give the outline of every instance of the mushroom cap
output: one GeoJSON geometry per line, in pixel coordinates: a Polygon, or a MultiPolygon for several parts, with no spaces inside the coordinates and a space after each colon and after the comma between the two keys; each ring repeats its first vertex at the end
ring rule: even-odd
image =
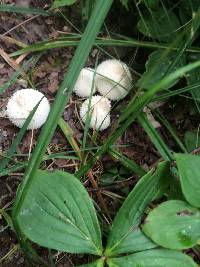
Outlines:
{"type": "Polygon", "coordinates": [[[50,105],[46,97],[40,92],[36,90],[27,88],[29,89],[24,89],[16,91],[13,95],[9,100],[6,109],[6,114],[11,122],[18,127],[21,128],[26,120],[30,113],[39,102],[42,99],[32,119],[27,128],[28,129],[36,129],[41,127],[45,122],[48,116],[50,109],[50,105]]]}
{"type": "Polygon", "coordinates": [[[123,98],[127,95],[129,91],[132,87],[132,77],[129,69],[127,65],[124,63],[118,60],[114,59],[110,59],[110,60],[103,61],[103,62],[99,64],[96,70],[95,80],[95,84],[100,94],[112,100],[119,100],[123,98]]]}
{"type": "Polygon", "coordinates": [[[91,128],[102,131],[103,130],[104,130],[110,126],[110,115],[111,105],[110,101],[106,98],[101,96],[94,96],[91,98],[91,102],[90,103],[90,99],[85,100],[82,105],[80,109],[80,116],[85,124],[88,115],[89,113],[90,118],[89,117],[90,122],[90,128],[91,128]],[[91,108],[88,114],[88,111],[89,107],[91,108]]]}
{"type": "Polygon", "coordinates": [[[96,89],[94,85],[94,75],[95,71],[93,69],[89,68],[83,68],[80,73],[75,85],[73,89],[73,90],[76,94],[77,95],[81,97],[89,97],[91,94],[91,90],[92,92],[92,96],[96,91],[96,89]]]}

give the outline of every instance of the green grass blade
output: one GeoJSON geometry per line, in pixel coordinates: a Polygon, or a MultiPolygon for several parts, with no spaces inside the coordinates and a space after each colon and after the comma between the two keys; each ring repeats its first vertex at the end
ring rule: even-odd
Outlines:
{"type": "MultiPolygon", "coordinates": [[[[70,65],[67,73],[65,74],[63,82],[60,87],[57,95],[49,115],[46,123],[42,130],[30,161],[28,166],[24,177],[23,182],[18,192],[13,213],[15,219],[20,211],[20,209],[24,198],[28,192],[28,188],[39,166],[46,149],[53,135],[57,125],[60,116],[63,111],[68,100],[72,92],[74,86],[79,74],[87,59],[90,51],[94,43],[96,37],[111,6],[113,0],[99,0],[96,4],[93,12],[79,45],[77,49],[70,65]]],[[[16,230],[20,230],[17,224],[15,224],[16,230]]]]}
{"type": "MultiPolygon", "coordinates": [[[[67,47],[78,46],[80,40],[69,40],[69,38],[61,38],[63,39],[51,40],[36,43],[25,48],[19,50],[10,54],[11,58],[12,57],[18,56],[25,53],[33,52],[44,51],[51,49],[67,47]]],[[[101,38],[100,40],[99,38],[95,41],[95,45],[108,47],[118,46],[121,47],[142,47],[152,49],[169,49],[169,44],[160,43],[154,42],[150,42],[140,41],[132,39],[131,40],[109,39],[105,39],[101,38]]],[[[200,53],[200,48],[196,47],[190,47],[186,49],[186,52],[199,53],[200,53]]],[[[170,46],[170,50],[178,51],[178,47],[173,45],[174,46],[170,46]]]]}
{"type": "Polygon", "coordinates": [[[42,9],[36,8],[29,8],[15,5],[1,4],[0,7],[0,12],[10,12],[14,13],[29,14],[41,15],[46,16],[50,16],[51,14],[51,13],[42,9]]]}
{"type": "MultiPolygon", "coordinates": [[[[19,163],[5,169],[0,173],[0,177],[6,176],[10,174],[10,173],[14,173],[18,171],[21,171],[27,167],[28,163],[28,160],[27,162],[19,163]]],[[[79,158],[77,157],[71,156],[67,156],[63,153],[64,154],[60,153],[56,153],[58,154],[53,154],[47,155],[43,157],[43,161],[54,159],[60,159],[75,160],[79,160],[79,158]]]]}
{"type": "Polygon", "coordinates": [[[152,101],[158,101],[166,99],[173,96],[180,95],[183,93],[188,92],[189,92],[198,88],[199,88],[199,82],[197,82],[191,85],[187,86],[186,87],[175,90],[169,91],[168,93],[164,93],[160,95],[155,97],[152,101]]]}
{"type": "Polygon", "coordinates": [[[144,113],[142,115],[142,113],[138,116],[138,120],[141,125],[148,135],[152,142],[155,146],[164,160],[171,161],[173,160],[173,157],[171,152],[168,148],[166,144],[164,142],[161,137],[156,130],[149,121],[144,113]]]}
{"type": "Polygon", "coordinates": [[[24,169],[27,165],[27,163],[22,163],[24,164],[17,164],[11,167],[4,169],[2,169],[4,170],[0,172],[0,177],[6,176],[10,174],[11,173],[13,173],[24,169]]]}
{"type": "Polygon", "coordinates": [[[61,116],[58,122],[58,124],[60,128],[70,144],[73,149],[75,153],[78,157],[80,160],[81,162],[82,158],[82,154],[78,145],[75,139],[74,138],[74,134],[72,130],[68,124],[67,123],[61,116]]]}
{"type": "Polygon", "coordinates": [[[175,129],[174,129],[163,115],[158,111],[156,111],[155,114],[156,116],[162,123],[166,128],[176,142],[180,148],[184,153],[188,153],[187,149],[186,148],[178,136],[175,129]]]}
{"type": "Polygon", "coordinates": [[[145,175],[146,173],[146,171],[142,168],[135,162],[132,160],[131,160],[115,149],[111,148],[110,148],[108,152],[111,156],[120,161],[121,164],[138,175],[141,176],[145,175]]]}

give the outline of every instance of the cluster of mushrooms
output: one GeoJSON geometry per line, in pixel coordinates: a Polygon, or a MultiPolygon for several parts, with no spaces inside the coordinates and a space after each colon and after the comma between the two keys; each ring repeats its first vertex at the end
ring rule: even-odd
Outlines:
{"type": "MultiPolygon", "coordinates": [[[[101,131],[104,130],[110,126],[110,116],[111,104],[110,100],[119,100],[125,97],[132,87],[132,79],[130,71],[126,64],[116,59],[112,59],[101,62],[97,67],[96,70],[89,68],[83,68],[80,73],[73,90],[79,97],[88,98],[83,103],[80,109],[80,116],[84,124],[89,117],[90,128],[101,131]],[[92,96],[97,91],[101,94],[99,95],[92,96]]],[[[9,100],[6,109],[6,114],[12,123],[18,127],[21,128],[32,110],[39,102],[39,105],[27,129],[38,129],[44,124],[48,116],[50,109],[50,105],[47,98],[40,92],[33,89],[29,88],[16,91],[9,100]]]]}
{"type": "Polygon", "coordinates": [[[110,126],[110,118],[111,104],[110,100],[119,100],[125,97],[128,93],[132,87],[132,77],[128,66],[124,63],[118,60],[114,59],[110,59],[102,62],[97,66],[96,70],[89,68],[83,68],[81,71],[77,81],[74,88],[74,92],[79,96],[84,98],[88,98],[83,103],[80,109],[80,116],[84,124],[89,117],[89,124],[92,129],[101,131],[104,130],[110,126]],[[100,95],[91,96],[96,93],[97,91],[100,95]]]}

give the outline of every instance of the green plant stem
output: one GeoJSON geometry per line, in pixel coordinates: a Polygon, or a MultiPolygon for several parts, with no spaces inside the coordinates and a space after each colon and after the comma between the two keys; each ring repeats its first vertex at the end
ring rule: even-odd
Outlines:
{"type": "Polygon", "coordinates": [[[81,162],[82,160],[82,154],[78,145],[75,139],[74,140],[74,135],[73,131],[65,120],[61,117],[60,117],[58,121],[58,125],[67,139],[74,151],[80,160],[81,162]]]}
{"type": "Polygon", "coordinates": [[[171,152],[166,145],[161,137],[151,123],[147,118],[147,116],[143,113],[141,113],[137,118],[139,122],[150,138],[152,142],[155,146],[164,160],[168,161],[172,161],[173,160],[173,156],[171,152]]]}

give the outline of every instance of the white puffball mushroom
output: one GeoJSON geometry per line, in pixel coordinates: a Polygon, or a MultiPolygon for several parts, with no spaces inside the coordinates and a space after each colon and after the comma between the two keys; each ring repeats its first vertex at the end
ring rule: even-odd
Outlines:
{"type": "Polygon", "coordinates": [[[100,94],[110,99],[111,100],[119,100],[125,97],[128,93],[132,87],[132,77],[129,69],[127,65],[124,63],[118,60],[114,59],[110,59],[110,60],[103,61],[103,62],[99,64],[96,70],[95,80],[95,84],[100,94]]]}
{"type": "Polygon", "coordinates": [[[6,109],[6,114],[11,122],[15,125],[21,129],[23,125],[30,113],[39,102],[41,99],[41,101],[32,119],[27,128],[28,129],[36,129],[41,127],[45,122],[48,116],[50,109],[50,105],[46,97],[40,92],[36,90],[27,88],[29,89],[24,89],[16,91],[9,100],[6,109]]]}
{"type": "Polygon", "coordinates": [[[86,122],[87,116],[89,116],[90,126],[90,128],[97,130],[102,131],[109,127],[110,125],[110,115],[111,105],[110,101],[106,98],[101,96],[93,96],[90,101],[89,99],[88,99],[84,101],[80,109],[80,116],[84,123],[86,122]]]}
{"type": "Polygon", "coordinates": [[[96,89],[94,85],[94,76],[95,70],[94,70],[90,68],[83,68],[80,73],[75,85],[73,89],[73,90],[76,94],[77,95],[81,97],[89,97],[91,94],[92,91],[92,96],[96,91],[96,89]]]}

